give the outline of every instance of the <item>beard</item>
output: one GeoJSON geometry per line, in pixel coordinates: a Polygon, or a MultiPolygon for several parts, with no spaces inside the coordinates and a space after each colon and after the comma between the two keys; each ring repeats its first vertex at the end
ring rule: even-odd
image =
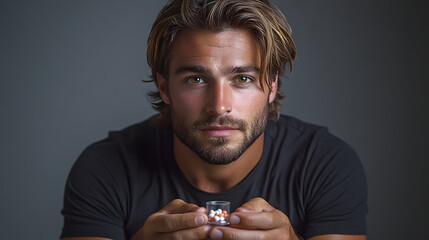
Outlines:
{"type": "Polygon", "coordinates": [[[176,113],[172,107],[171,109],[172,128],[177,138],[199,156],[198,157],[209,164],[220,165],[224,165],[229,164],[237,160],[256,139],[264,132],[267,125],[268,117],[268,103],[264,108],[253,116],[249,122],[239,119],[235,119],[228,116],[209,116],[205,119],[195,121],[191,127],[185,125],[185,115],[176,113]],[[238,130],[242,137],[238,143],[234,145],[231,145],[232,137],[221,137],[203,136],[206,141],[202,141],[198,138],[203,128],[211,125],[218,125],[232,127],[238,130]]]}

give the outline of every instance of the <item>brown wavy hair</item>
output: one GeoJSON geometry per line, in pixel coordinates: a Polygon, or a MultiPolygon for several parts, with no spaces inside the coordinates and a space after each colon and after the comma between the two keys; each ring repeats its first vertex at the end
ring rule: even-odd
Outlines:
{"type": "MultiPolygon", "coordinates": [[[[228,28],[242,28],[250,30],[254,37],[261,56],[260,85],[263,86],[264,79],[269,87],[278,75],[278,88],[275,99],[269,106],[269,119],[278,120],[280,108],[284,94],[279,91],[281,82],[280,76],[284,74],[286,66],[291,73],[292,63],[296,56],[296,49],[291,34],[291,30],[284,16],[278,8],[267,0],[170,0],[159,13],[153,25],[148,39],[147,58],[148,63],[152,70],[151,80],[157,85],[156,73],[161,74],[168,82],[169,52],[179,31],[186,29],[204,29],[212,31],[221,31],[228,28]]],[[[158,91],[153,91],[148,93],[149,100],[156,111],[160,112],[160,117],[170,122],[170,106],[164,103],[158,91]]]]}

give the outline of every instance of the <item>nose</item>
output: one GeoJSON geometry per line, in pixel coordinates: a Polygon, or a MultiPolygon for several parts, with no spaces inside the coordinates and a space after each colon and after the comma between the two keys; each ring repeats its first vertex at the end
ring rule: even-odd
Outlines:
{"type": "Polygon", "coordinates": [[[208,90],[209,92],[207,102],[207,112],[214,115],[222,115],[226,113],[230,113],[232,110],[233,93],[231,87],[227,82],[219,81],[221,82],[216,82],[211,85],[208,90]]]}

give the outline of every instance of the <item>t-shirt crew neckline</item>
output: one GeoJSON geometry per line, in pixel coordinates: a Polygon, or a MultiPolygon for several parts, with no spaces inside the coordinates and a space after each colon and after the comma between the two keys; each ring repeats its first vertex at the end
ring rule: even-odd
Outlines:
{"type": "MultiPolygon", "coordinates": [[[[259,176],[259,172],[263,169],[266,164],[269,153],[269,146],[271,145],[270,128],[273,124],[270,120],[266,128],[264,137],[264,141],[263,152],[259,161],[256,165],[250,172],[242,181],[232,188],[223,192],[216,193],[212,193],[204,191],[197,187],[188,180],[180,169],[175,159],[172,150],[166,155],[171,155],[165,159],[170,162],[171,166],[170,171],[175,171],[170,174],[177,174],[180,184],[185,188],[187,192],[199,199],[223,200],[228,199],[233,199],[240,196],[244,195],[245,192],[248,191],[252,184],[257,180],[257,176],[259,176]]],[[[173,149],[172,142],[171,140],[171,145],[171,149],[173,149]]]]}

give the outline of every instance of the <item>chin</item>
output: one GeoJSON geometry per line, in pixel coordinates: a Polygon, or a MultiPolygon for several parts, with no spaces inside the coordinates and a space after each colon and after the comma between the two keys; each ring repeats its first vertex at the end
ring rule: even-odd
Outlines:
{"type": "Polygon", "coordinates": [[[248,146],[243,144],[239,144],[233,147],[228,147],[226,143],[225,145],[211,146],[206,146],[198,148],[193,149],[196,154],[204,161],[210,164],[215,165],[227,165],[239,159],[246,150],[247,150],[248,146]]]}

